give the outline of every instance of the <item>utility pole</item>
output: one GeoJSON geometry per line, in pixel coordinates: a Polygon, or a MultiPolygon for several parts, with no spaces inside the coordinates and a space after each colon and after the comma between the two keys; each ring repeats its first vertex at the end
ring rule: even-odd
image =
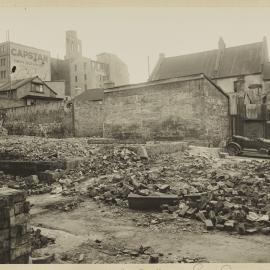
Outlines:
{"type": "Polygon", "coordinates": [[[12,87],[11,74],[11,54],[10,45],[10,41],[9,30],[7,30],[6,33],[6,37],[8,45],[8,57],[9,61],[8,62],[8,75],[9,77],[8,76],[9,82],[9,89],[10,91],[12,87]]]}
{"type": "Polygon", "coordinates": [[[147,59],[148,63],[148,80],[150,76],[150,58],[148,55],[147,59]]]}

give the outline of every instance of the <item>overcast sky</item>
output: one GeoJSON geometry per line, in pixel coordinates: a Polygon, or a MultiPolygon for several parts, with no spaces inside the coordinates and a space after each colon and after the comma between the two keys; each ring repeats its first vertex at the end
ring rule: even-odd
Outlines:
{"type": "Polygon", "coordinates": [[[65,53],[65,30],[76,30],[82,42],[83,55],[95,59],[97,54],[103,52],[110,52],[116,54],[128,65],[131,83],[146,81],[148,76],[147,57],[150,56],[150,70],[152,70],[158,58],[159,53],[163,52],[167,56],[173,56],[207,50],[216,49],[219,37],[222,36],[227,46],[233,46],[261,41],[265,35],[270,44],[270,8],[240,8],[82,8],[18,8],[14,9],[0,8],[0,41],[6,41],[5,30],[10,29],[10,40],[15,42],[50,51],[53,57],[63,58],[65,53]]]}

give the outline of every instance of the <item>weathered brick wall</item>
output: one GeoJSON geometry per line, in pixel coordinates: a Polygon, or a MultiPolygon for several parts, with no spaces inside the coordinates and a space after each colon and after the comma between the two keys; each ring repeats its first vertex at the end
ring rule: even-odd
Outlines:
{"type": "Polygon", "coordinates": [[[18,264],[22,263],[27,264],[29,260],[29,256],[31,251],[31,245],[29,232],[28,227],[29,213],[29,204],[26,200],[26,196],[25,192],[11,189],[7,188],[0,188],[0,264],[4,264],[11,263],[18,264]]]}
{"type": "Polygon", "coordinates": [[[7,129],[9,134],[18,135],[34,135],[38,136],[59,137],[68,137],[73,135],[73,117],[72,106],[68,107],[66,103],[62,102],[50,102],[52,103],[25,107],[8,109],[1,112],[5,114],[3,126],[7,129]]]}
{"type": "Polygon", "coordinates": [[[221,141],[225,142],[230,134],[230,123],[228,115],[229,113],[229,99],[223,98],[222,97],[223,94],[217,90],[216,86],[212,84],[205,80],[204,83],[204,97],[202,100],[204,106],[202,106],[203,110],[205,130],[205,134],[208,142],[214,144],[212,145],[218,146],[221,141]]]}
{"type": "Polygon", "coordinates": [[[25,100],[12,99],[10,98],[4,97],[0,97],[0,109],[10,108],[19,107],[25,106],[25,100]]]}
{"type": "Polygon", "coordinates": [[[171,140],[188,139],[197,139],[217,145],[221,141],[228,135],[229,116],[228,113],[228,100],[226,96],[219,91],[207,80],[203,78],[194,80],[173,82],[163,84],[145,85],[141,87],[117,91],[115,90],[105,92],[104,105],[104,136],[118,138],[131,138],[142,137],[146,139],[167,139],[171,140]]]}
{"type": "Polygon", "coordinates": [[[102,137],[103,135],[103,103],[102,101],[80,100],[76,100],[75,98],[74,109],[74,114],[75,136],[78,137],[87,137],[87,136],[91,137],[95,136],[98,137],[102,137]]]}

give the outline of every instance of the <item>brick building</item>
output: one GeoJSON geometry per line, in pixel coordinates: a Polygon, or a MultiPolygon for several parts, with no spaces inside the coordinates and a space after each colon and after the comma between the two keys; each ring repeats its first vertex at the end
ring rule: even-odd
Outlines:
{"type": "Polygon", "coordinates": [[[0,84],[11,80],[13,81],[27,78],[31,77],[38,76],[43,80],[51,80],[50,52],[43,50],[8,41],[0,43],[0,84]],[[16,71],[11,74],[12,67],[16,66],[16,71]]]}
{"type": "Polygon", "coordinates": [[[87,89],[102,88],[106,82],[111,81],[116,85],[128,82],[128,74],[126,65],[115,55],[111,55],[111,58],[107,58],[111,54],[103,54],[107,57],[98,57],[97,61],[91,59],[86,57],[82,56],[82,42],[78,39],[76,31],[66,31],[66,52],[65,59],[59,59],[51,58],[51,72],[52,80],[65,80],[66,86],[66,96],[70,96],[73,97],[78,95],[87,89]]]}
{"type": "Polygon", "coordinates": [[[267,111],[270,103],[269,96],[270,98],[270,67],[268,55],[268,50],[266,38],[259,42],[232,47],[226,47],[225,42],[220,38],[217,49],[190,54],[171,57],[166,57],[160,53],[160,57],[148,81],[153,81],[200,73],[204,73],[227,93],[230,97],[231,102],[230,109],[233,120],[233,133],[251,137],[265,137],[270,138],[270,127],[268,122],[269,118],[267,111]],[[253,110],[255,113],[248,113],[253,110]]]}
{"type": "Polygon", "coordinates": [[[102,53],[97,55],[97,60],[108,65],[108,72],[109,70],[108,79],[112,82],[113,82],[115,86],[124,85],[129,84],[129,77],[128,68],[126,64],[117,56],[113,54],[107,53],[102,53]]]}
{"type": "Polygon", "coordinates": [[[74,113],[76,136],[98,136],[111,137],[119,139],[140,138],[148,140],[187,140],[207,145],[211,144],[216,146],[225,141],[230,134],[229,101],[228,95],[224,93],[222,89],[204,75],[199,73],[198,75],[188,76],[181,77],[131,85],[121,86],[105,89],[103,95],[94,95],[90,92],[85,92],[74,99],[74,113]]]}

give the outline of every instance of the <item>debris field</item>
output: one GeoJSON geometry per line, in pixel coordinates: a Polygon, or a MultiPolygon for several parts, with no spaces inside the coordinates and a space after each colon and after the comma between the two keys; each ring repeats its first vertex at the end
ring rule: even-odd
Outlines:
{"type": "MultiPolygon", "coordinates": [[[[112,144],[93,144],[85,138],[77,139],[54,139],[30,137],[10,137],[1,139],[0,155],[2,160],[16,160],[41,161],[62,160],[68,158],[81,158],[76,167],[71,169],[64,169],[48,170],[35,175],[23,176],[7,174],[0,172],[0,186],[7,186],[12,188],[26,190],[29,196],[41,194],[55,194],[71,198],[70,202],[54,205],[50,210],[69,212],[79,207],[81,203],[90,200],[121,210],[144,212],[149,217],[158,213],[166,219],[171,219],[176,223],[182,220],[195,220],[200,221],[206,231],[226,231],[230,234],[247,235],[253,234],[270,235],[270,160],[248,159],[238,159],[229,157],[225,155],[211,155],[206,152],[200,153],[193,153],[192,148],[181,152],[148,156],[142,155],[138,148],[143,146],[112,144]],[[140,202],[137,206],[131,207],[133,200],[140,202]],[[153,198],[156,202],[150,207],[153,198]]],[[[32,230],[32,251],[54,243],[55,239],[42,238],[42,231],[32,230]]],[[[159,262],[159,256],[154,253],[149,253],[142,247],[139,253],[148,255],[150,264],[159,262]]],[[[84,255],[75,253],[74,262],[84,262],[84,255]]],[[[150,224],[158,224],[162,218],[150,218],[150,224]]],[[[197,262],[197,259],[182,258],[182,262],[197,262]]],[[[143,226],[143,222],[137,226],[143,226]]]]}

